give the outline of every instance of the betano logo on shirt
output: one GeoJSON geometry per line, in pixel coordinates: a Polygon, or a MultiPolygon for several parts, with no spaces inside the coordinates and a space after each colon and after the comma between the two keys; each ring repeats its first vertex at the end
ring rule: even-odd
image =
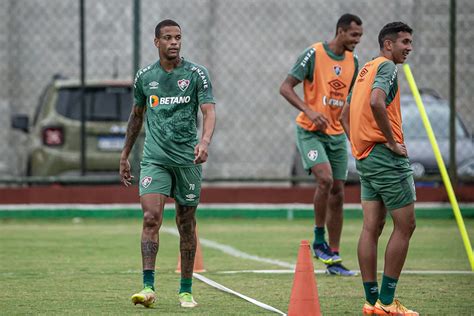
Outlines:
{"type": "Polygon", "coordinates": [[[161,97],[161,98],[155,95],[151,95],[149,98],[149,103],[152,108],[153,108],[159,105],[167,105],[189,103],[190,101],[190,96],[170,97],[161,97]]]}

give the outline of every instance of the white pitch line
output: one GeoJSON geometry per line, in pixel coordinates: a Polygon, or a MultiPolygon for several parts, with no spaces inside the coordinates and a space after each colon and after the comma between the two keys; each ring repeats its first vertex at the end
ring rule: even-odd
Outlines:
{"type": "Polygon", "coordinates": [[[237,296],[249,302],[267,310],[286,316],[287,315],[283,312],[271,306],[244,295],[240,293],[230,289],[216,282],[197,273],[193,273],[193,276],[203,282],[220,290],[237,296]]]}
{"type": "MultiPolygon", "coordinates": [[[[223,274],[235,274],[246,273],[265,274],[293,274],[295,270],[235,270],[233,271],[219,271],[216,273],[223,274]]],[[[324,274],[326,270],[314,270],[314,273],[319,274],[324,274]]]]}
{"type": "MultiPolygon", "coordinates": [[[[249,254],[227,245],[221,244],[215,241],[199,238],[201,244],[211,248],[219,250],[229,255],[236,257],[255,261],[263,263],[268,263],[290,269],[291,270],[252,270],[230,271],[224,271],[218,273],[294,273],[295,265],[290,263],[278,260],[261,257],[249,254]]],[[[435,275],[462,274],[470,275],[474,273],[473,271],[442,270],[405,270],[401,272],[404,274],[435,275]]],[[[161,229],[166,232],[178,236],[180,236],[176,228],[162,227],[161,229]]],[[[325,270],[315,270],[315,273],[325,273],[325,270]]],[[[360,273],[357,269],[352,271],[360,273]]],[[[378,271],[378,273],[383,273],[383,271],[378,271]]]]}
{"type": "MultiPolygon", "coordinates": [[[[295,265],[283,261],[259,257],[245,253],[230,246],[221,244],[207,239],[200,239],[201,244],[221,251],[232,256],[261,262],[269,263],[289,268],[292,270],[252,270],[228,271],[216,272],[219,273],[226,274],[249,273],[271,273],[280,274],[284,273],[291,274],[295,272],[295,265]]],[[[203,282],[220,290],[237,296],[249,302],[267,310],[286,316],[285,313],[271,306],[232,290],[220,284],[197,273],[193,273],[193,276],[203,282]]],[[[472,271],[447,271],[437,270],[431,271],[413,270],[411,271],[403,271],[402,274],[426,274],[424,275],[433,274],[474,274],[472,271]]],[[[162,231],[178,236],[180,235],[176,228],[161,227],[162,231]]],[[[325,270],[316,270],[313,272],[320,274],[325,273],[325,270]]],[[[377,272],[382,273],[382,270],[377,272]]]]}
{"type": "MultiPolygon", "coordinates": [[[[455,275],[474,275],[474,271],[465,271],[443,270],[407,270],[402,272],[402,274],[407,274],[430,275],[450,275],[448,274],[455,275]]],[[[216,272],[222,274],[233,274],[245,273],[268,274],[293,274],[295,270],[238,270],[236,271],[222,271],[216,272]]],[[[314,273],[319,274],[324,274],[326,270],[314,270],[314,273]]],[[[352,270],[355,272],[360,273],[360,270],[352,270]]],[[[381,269],[378,273],[384,273],[381,269]]]]}
{"type": "MultiPolygon", "coordinates": [[[[474,276],[474,272],[472,271],[465,271],[445,270],[447,271],[439,270],[425,270],[427,271],[421,270],[408,270],[406,271],[402,271],[402,274],[419,274],[423,275],[424,274],[428,275],[447,274],[473,274],[474,276]]],[[[379,271],[379,273],[383,273],[383,271],[379,271]]]]}
{"type": "MultiPolygon", "coordinates": [[[[266,258],[249,254],[241,251],[233,247],[226,245],[210,240],[199,238],[200,244],[213,249],[219,250],[227,254],[235,257],[244,259],[251,260],[263,263],[267,263],[290,269],[295,269],[295,265],[291,263],[286,262],[274,259],[266,258]]],[[[175,228],[162,227],[161,230],[168,233],[172,234],[179,237],[179,231],[175,228]]]]}
{"type": "MultiPolygon", "coordinates": [[[[212,248],[217,249],[223,252],[236,257],[270,263],[278,265],[285,267],[289,267],[294,269],[294,265],[276,260],[264,258],[247,254],[229,246],[223,245],[213,241],[199,238],[200,244],[212,248]]],[[[193,273],[193,276],[203,282],[220,290],[237,296],[249,302],[267,310],[286,316],[285,313],[271,306],[261,302],[237,292],[226,287],[216,282],[197,273],[193,273]]],[[[162,227],[161,230],[179,237],[179,231],[175,228],[162,227]]]]}

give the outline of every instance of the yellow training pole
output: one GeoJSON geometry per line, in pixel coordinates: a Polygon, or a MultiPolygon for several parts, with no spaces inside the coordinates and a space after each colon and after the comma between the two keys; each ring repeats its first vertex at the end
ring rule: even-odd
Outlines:
{"type": "Polygon", "coordinates": [[[464,244],[471,267],[472,271],[474,271],[474,259],[472,247],[465,226],[454,191],[449,177],[443,160],[434,134],[426,112],[418,89],[410,68],[408,64],[404,64],[403,67],[405,74],[419,111],[425,128],[432,146],[434,153],[442,178],[444,184],[448,194],[449,199],[451,203],[454,215],[458,225],[464,244]]]}

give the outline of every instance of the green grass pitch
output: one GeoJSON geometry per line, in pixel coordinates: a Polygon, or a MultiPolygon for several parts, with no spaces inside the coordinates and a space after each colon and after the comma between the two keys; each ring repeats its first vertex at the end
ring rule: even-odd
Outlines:
{"type": "MultiPolygon", "coordinates": [[[[0,220],[0,315],[158,315],[269,315],[274,314],[234,296],[217,290],[195,279],[192,292],[200,305],[192,310],[183,310],[178,306],[177,294],[180,278],[175,272],[178,253],[178,237],[168,233],[161,233],[156,282],[158,302],[154,310],[131,305],[130,296],[141,289],[140,219],[83,219],[78,224],[69,219],[8,220],[0,220]]],[[[282,219],[200,219],[198,223],[200,237],[230,246],[252,255],[295,263],[300,240],[312,238],[312,219],[300,219],[289,221],[282,219]]],[[[473,315],[474,274],[403,274],[399,282],[397,295],[406,306],[419,311],[421,315],[473,315]]],[[[223,271],[240,270],[285,269],[274,265],[234,257],[202,245],[205,266],[207,270],[203,275],[227,287],[286,312],[293,280],[293,274],[222,274],[223,271]]],[[[455,221],[447,219],[419,219],[404,270],[431,270],[464,271],[471,270],[455,221]]],[[[338,277],[316,274],[322,313],[326,315],[359,315],[364,299],[360,277],[338,277]]],[[[358,269],[356,247],[362,219],[346,219],[343,232],[341,253],[347,267],[358,269]]],[[[388,220],[379,245],[379,271],[382,267],[383,253],[392,225],[388,220]]],[[[474,236],[474,219],[465,219],[469,236],[474,236]]],[[[164,227],[174,227],[173,220],[165,220],[164,227]]],[[[324,269],[321,263],[314,261],[315,269],[324,269]]]]}

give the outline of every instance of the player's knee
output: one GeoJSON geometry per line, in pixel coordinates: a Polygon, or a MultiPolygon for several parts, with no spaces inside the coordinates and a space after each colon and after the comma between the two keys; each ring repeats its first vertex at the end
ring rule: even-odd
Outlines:
{"type": "Polygon", "coordinates": [[[363,230],[366,235],[370,236],[370,238],[377,240],[381,234],[383,228],[383,224],[381,225],[363,225],[363,230]]]}
{"type": "Polygon", "coordinates": [[[181,242],[182,241],[184,241],[194,243],[196,239],[196,234],[195,227],[196,226],[191,223],[188,223],[184,224],[178,224],[177,226],[179,233],[181,242]]]}
{"type": "Polygon", "coordinates": [[[398,224],[395,224],[394,229],[399,231],[400,235],[401,235],[407,238],[410,238],[415,230],[416,226],[416,222],[413,218],[412,220],[405,221],[397,225],[398,224]]]}
{"type": "Polygon", "coordinates": [[[407,226],[407,233],[409,234],[410,238],[411,236],[415,230],[416,228],[416,222],[414,219],[410,221],[407,226]]]}
{"type": "Polygon", "coordinates": [[[160,213],[152,211],[144,211],[143,220],[143,225],[144,227],[153,228],[159,228],[160,224],[161,226],[162,217],[160,214],[160,213]]]}
{"type": "Polygon", "coordinates": [[[333,185],[333,181],[332,176],[328,175],[323,175],[318,178],[318,189],[329,192],[331,189],[333,185]]]}
{"type": "Polygon", "coordinates": [[[176,216],[176,223],[178,227],[178,229],[183,231],[190,232],[194,231],[196,225],[196,221],[195,218],[180,216],[176,216]]]}
{"type": "Polygon", "coordinates": [[[344,190],[339,188],[340,187],[333,187],[331,190],[331,195],[338,203],[342,203],[344,199],[344,190]]]}
{"type": "Polygon", "coordinates": [[[196,217],[195,219],[196,206],[185,206],[179,205],[176,214],[176,223],[178,227],[178,228],[183,227],[183,229],[193,229],[196,225],[196,217]]]}

